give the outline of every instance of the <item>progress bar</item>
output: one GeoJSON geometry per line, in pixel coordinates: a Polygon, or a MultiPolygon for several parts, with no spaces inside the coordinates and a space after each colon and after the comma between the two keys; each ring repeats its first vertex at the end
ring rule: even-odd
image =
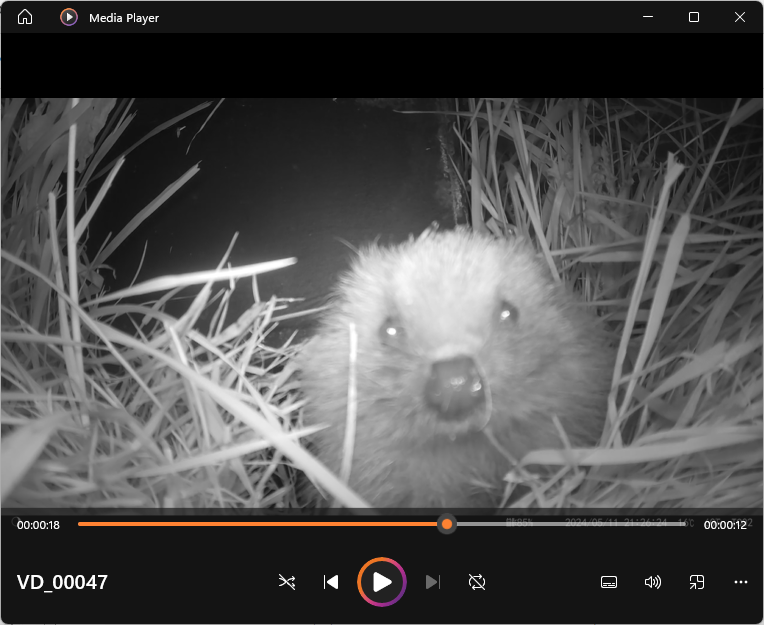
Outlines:
{"type": "MultiPolygon", "coordinates": [[[[77,526],[86,527],[252,527],[440,527],[451,530],[452,525],[438,521],[246,521],[218,521],[212,522],[200,521],[80,521],[77,526]]],[[[644,522],[606,520],[600,521],[592,519],[573,522],[557,521],[553,522],[522,519],[514,519],[503,521],[458,521],[458,527],[507,527],[511,528],[536,527],[688,527],[684,521],[666,521],[644,522]]]]}
{"type": "Polygon", "coordinates": [[[324,522],[308,521],[273,521],[251,522],[228,521],[214,522],[172,521],[132,521],[128,522],[120,521],[80,521],[77,526],[88,527],[154,527],[169,526],[202,527],[241,527],[245,526],[258,527],[383,527],[437,527],[438,521],[416,522],[399,522],[395,521],[385,522],[378,521],[358,522],[346,522],[328,521],[324,522]]]}

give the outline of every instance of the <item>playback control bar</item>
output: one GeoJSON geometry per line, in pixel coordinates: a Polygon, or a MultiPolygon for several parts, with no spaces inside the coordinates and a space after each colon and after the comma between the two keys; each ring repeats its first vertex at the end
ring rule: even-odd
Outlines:
{"type": "Polygon", "coordinates": [[[257,622],[417,622],[424,613],[428,622],[456,623],[473,622],[478,612],[482,622],[506,622],[508,605],[512,605],[513,622],[756,623],[762,622],[764,550],[761,510],[738,511],[734,514],[677,514],[630,516],[607,514],[543,515],[538,512],[511,517],[446,514],[386,517],[229,516],[208,514],[197,516],[73,514],[53,516],[3,509],[0,519],[3,542],[0,566],[3,622],[100,622],[118,604],[121,622],[251,623],[257,622]],[[238,598],[229,602],[194,600],[213,597],[238,598]]]}

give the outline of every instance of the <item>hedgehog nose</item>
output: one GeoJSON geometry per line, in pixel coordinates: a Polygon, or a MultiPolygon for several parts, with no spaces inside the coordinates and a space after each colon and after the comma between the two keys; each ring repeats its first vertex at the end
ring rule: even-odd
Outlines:
{"type": "Polygon", "coordinates": [[[430,375],[425,387],[425,397],[428,404],[437,411],[440,418],[446,421],[460,421],[467,417],[475,407],[484,402],[485,398],[484,384],[473,358],[466,356],[460,356],[452,359],[439,361],[432,364],[430,375]]]}

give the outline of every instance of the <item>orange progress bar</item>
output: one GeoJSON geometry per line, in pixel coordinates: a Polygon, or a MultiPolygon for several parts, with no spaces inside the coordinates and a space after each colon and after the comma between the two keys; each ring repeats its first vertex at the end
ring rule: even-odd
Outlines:
{"type": "Polygon", "coordinates": [[[233,522],[229,521],[219,522],[155,521],[144,522],[138,521],[131,522],[117,521],[90,521],[86,522],[78,522],[78,526],[87,527],[100,526],[123,527],[134,526],[132,527],[185,526],[189,527],[206,526],[249,526],[272,527],[295,527],[299,526],[310,527],[391,527],[437,527],[437,521],[417,522],[384,522],[380,521],[366,522],[342,522],[290,521],[276,522],[272,521],[262,522],[233,522]]]}

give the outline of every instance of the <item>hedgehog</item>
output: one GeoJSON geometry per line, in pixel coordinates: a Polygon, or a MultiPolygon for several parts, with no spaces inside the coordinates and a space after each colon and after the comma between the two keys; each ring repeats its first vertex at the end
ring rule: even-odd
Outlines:
{"type": "Polygon", "coordinates": [[[462,229],[428,233],[393,247],[370,245],[359,252],[349,271],[340,278],[331,305],[298,359],[306,402],[304,423],[328,425],[310,441],[317,458],[338,474],[343,457],[348,397],[350,324],[358,335],[355,371],[357,397],[355,431],[349,486],[376,508],[495,508],[501,500],[505,476],[526,453],[535,449],[589,446],[601,435],[615,356],[597,317],[586,310],[569,288],[554,281],[548,267],[537,258],[531,245],[521,238],[500,239],[462,229]]]}

